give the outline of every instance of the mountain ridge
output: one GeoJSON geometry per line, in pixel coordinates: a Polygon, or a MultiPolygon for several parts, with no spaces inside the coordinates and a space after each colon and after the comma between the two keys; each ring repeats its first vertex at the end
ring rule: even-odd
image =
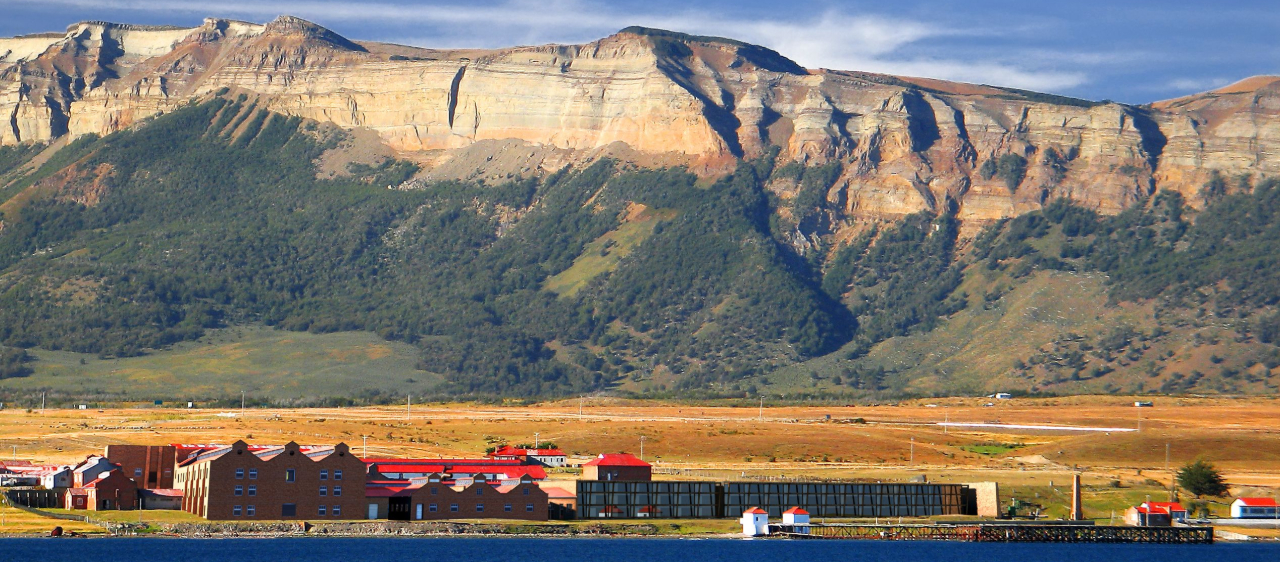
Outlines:
{"type": "Polygon", "coordinates": [[[1203,204],[1202,190],[1215,176],[1274,175],[1280,166],[1280,92],[1260,87],[1253,96],[1208,93],[1142,106],[1083,100],[1000,87],[845,71],[804,69],[777,52],[738,41],[635,27],[587,44],[440,50],[355,41],[299,18],[283,16],[264,25],[211,18],[195,28],[145,27],[89,22],[72,25],[62,39],[46,35],[0,40],[0,75],[10,79],[0,89],[0,113],[10,117],[0,129],[0,145],[113,132],[226,87],[254,95],[270,111],[371,131],[400,156],[422,164],[426,178],[544,174],[609,155],[647,167],[681,165],[713,178],[778,146],[783,159],[812,164],[839,162],[843,171],[826,196],[850,220],[893,220],[921,210],[937,213],[954,206],[961,221],[982,224],[1036,210],[1052,199],[1065,198],[1107,214],[1115,214],[1159,190],[1179,191],[1192,206],[1203,204]]]}

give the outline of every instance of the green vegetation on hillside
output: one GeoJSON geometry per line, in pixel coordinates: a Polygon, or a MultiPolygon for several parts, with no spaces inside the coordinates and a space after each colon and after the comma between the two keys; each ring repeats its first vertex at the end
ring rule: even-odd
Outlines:
{"type": "MultiPolygon", "coordinates": [[[[195,103],[128,132],[76,140],[27,175],[0,168],[14,179],[0,203],[0,342],[5,376],[32,375],[24,390],[56,382],[45,376],[57,353],[90,354],[96,362],[167,356],[216,329],[259,324],[315,334],[366,332],[419,349],[417,366],[438,393],[466,396],[552,396],[622,389],[638,394],[736,396],[757,394],[895,396],[991,391],[991,384],[1025,392],[1094,391],[1270,391],[1280,359],[1280,181],[1214,187],[1209,206],[1195,213],[1175,194],[1161,193],[1112,218],[1057,200],[1035,212],[993,224],[971,240],[962,240],[952,201],[891,223],[852,226],[841,205],[828,205],[827,196],[841,174],[840,166],[775,165],[776,149],[705,185],[685,169],[629,170],[608,159],[538,178],[496,184],[450,181],[392,190],[416,173],[415,165],[398,161],[351,167],[349,176],[318,181],[314,164],[344,133],[268,112],[241,96],[195,103]],[[778,182],[796,187],[788,200],[766,188],[778,182]]],[[[984,162],[979,172],[1016,189],[1026,171],[1026,159],[1008,156],[984,162]]],[[[13,167],[26,160],[0,152],[13,167]]]]}

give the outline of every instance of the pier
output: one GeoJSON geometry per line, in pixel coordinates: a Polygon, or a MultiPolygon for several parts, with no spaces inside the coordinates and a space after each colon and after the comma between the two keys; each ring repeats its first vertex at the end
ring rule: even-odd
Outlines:
{"type": "Polygon", "coordinates": [[[1025,524],[916,525],[908,524],[888,525],[874,524],[812,524],[807,525],[769,525],[770,536],[811,539],[912,540],[932,540],[976,542],[1112,543],[1185,544],[1211,544],[1214,539],[1213,527],[1151,527],[1025,524]]]}

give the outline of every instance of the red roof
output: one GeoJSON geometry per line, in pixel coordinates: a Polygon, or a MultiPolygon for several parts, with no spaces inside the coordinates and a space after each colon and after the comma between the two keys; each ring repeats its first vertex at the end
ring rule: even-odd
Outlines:
{"type": "Polygon", "coordinates": [[[515,479],[526,475],[535,480],[541,480],[547,477],[544,467],[533,465],[462,465],[440,464],[421,464],[390,459],[387,463],[369,462],[369,466],[375,467],[379,473],[384,475],[391,474],[428,474],[435,473],[451,475],[464,474],[490,474],[501,475],[505,478],[515,479]]]}
{"type": "Polygon", "coordinates": [[[624,453],[616,454],[602,454],[597,458],[584,464],[584,466],[621,466],[644,467],[650,467],[650,464],[637,458],[632,455],[624,453]]]}
{"type": "Polygon", "coordinates": [[[1154,510],[1159,510],[1165,513],[1184,512],[1187,510],[1177,502],[1146,502],[1144,505],[1148,506],[1154,510]]]}
{"type": "Polygon", "coordinates": [[[744,515],[751,514],[753,515],[758,514],[766,514],[768,512],[758,507],[752,507],[745,511],[744,510],[744,515]]]}
{"type": "Polygon", "coordinates": [[[181,498],[184,494],[182,489],[143,489],[138,491],[144,495],[150,495],[181,498]]]}
{"type": "Polygon", "coordinates": [[[576,498],[576,494],[560,487],[543,487],[542,490],[547,493],[549,498],[558,499],[576,498]]]}
{"type": "Polygon", "coordinates": [[[801,508],[797,507],[793,507],[783,512],[784,514],[805,515],[809,515],[809,512],[801,508]]]}
{"type": "Polygon", "coordinates": [[[1254,507],[1277,507],[1278,505],[1275,499],[1271,498],[1255,497],[1249,497],[1247,498],[1243,497],[1236,500],[1245,506],[1254,507]]]}
{"type": "Polygon", "coordinates": [[[490,454],[491,457],[504,456],[565,456],[564,450],[559,449],[535,449],[517,448],[503,445],[490,454]]]}

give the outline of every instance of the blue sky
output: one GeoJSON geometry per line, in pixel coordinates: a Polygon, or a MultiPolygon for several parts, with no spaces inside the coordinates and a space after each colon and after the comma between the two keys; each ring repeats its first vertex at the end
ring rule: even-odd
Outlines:
{"type": "Polygon", "coordinates": [[[1280,4],[1275,1],[1157,2],[1146,0],[1079,0],[1060,2],[988,0],[877,1],[803,0],[604,1],[590,0],[220,0],[0,0],[0,37],[62,29],[72,22],[90,19],[149,24],[196,25],[207,15],[263,22],[285,13],[309,19],[351,38],[434,47],[496,47],[524,44],[587,42],[632,24],[731,37],[771,47],[805,66],[892,73],[1016,87],[1095,99],[1143,103],[1210,89],[1256,74],[1280,74],[1280,4]]]}

